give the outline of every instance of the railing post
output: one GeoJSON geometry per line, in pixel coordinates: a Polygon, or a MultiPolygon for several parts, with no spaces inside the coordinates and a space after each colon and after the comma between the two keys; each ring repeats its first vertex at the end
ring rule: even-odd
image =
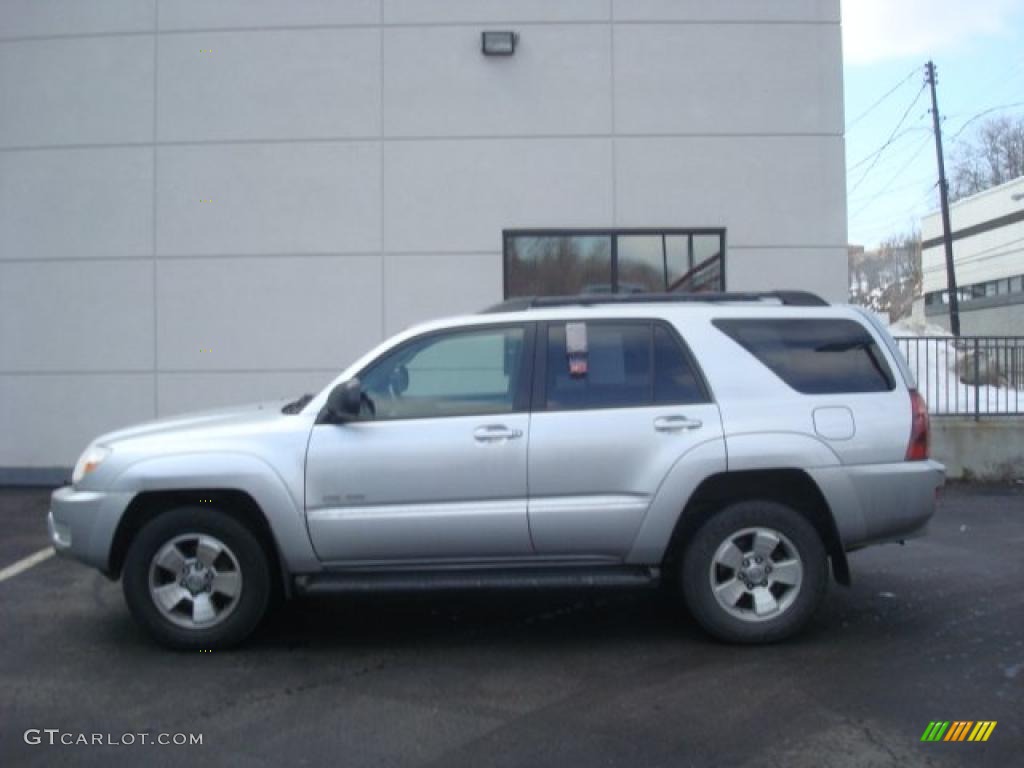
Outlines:
{"type": "Polygon", "coordinates": [[[975,421],[980,421],[980,365],[979,338],[974,338],[974,362],[975,408],[975,421]]]}

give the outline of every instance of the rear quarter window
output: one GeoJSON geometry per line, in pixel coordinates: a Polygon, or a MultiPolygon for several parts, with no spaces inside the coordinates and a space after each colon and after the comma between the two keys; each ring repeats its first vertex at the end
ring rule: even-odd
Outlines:
{"type": "Polygon", "coordinates": [[[712,321],[717,328],[739,344],[792,388],[804,394],[833,394],[883,392],[895,389],[893,375],[873,336],[856,321],[844,319],[812,319],[720,318],[712,321]]]}

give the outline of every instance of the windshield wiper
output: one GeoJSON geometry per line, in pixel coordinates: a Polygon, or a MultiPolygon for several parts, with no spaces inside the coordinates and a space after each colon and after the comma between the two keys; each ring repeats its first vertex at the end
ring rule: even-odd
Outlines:
{"type": "Polygon", "coordinates": [[[306,393],[298,399],[285,405],[282,409],[282,413],[289,414],[293,414],[298,413],[313,399],[314,395],[306,393]]]}

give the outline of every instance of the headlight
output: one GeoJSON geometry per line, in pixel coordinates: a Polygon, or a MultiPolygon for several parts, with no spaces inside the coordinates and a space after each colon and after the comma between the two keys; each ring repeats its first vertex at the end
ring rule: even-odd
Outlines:
{"type": "Polygon", "coordinates": [[[72,476],[72,483],[76,485],[88,474],[97,468],[105,459],[111,453],[111,449],[100,445],[90,445],[77,461],[72,476]]]}

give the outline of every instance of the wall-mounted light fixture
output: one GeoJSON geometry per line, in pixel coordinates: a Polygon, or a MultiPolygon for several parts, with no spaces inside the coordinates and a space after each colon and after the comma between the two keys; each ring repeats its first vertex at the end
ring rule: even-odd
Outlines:
{"type": "Polygon", "coordinates": [[[483,54],[489,56],[510,56],[514,54],[518,39],[518,33],[511,31],[483,31],[481,34],[481,49],[483,54]]]}

